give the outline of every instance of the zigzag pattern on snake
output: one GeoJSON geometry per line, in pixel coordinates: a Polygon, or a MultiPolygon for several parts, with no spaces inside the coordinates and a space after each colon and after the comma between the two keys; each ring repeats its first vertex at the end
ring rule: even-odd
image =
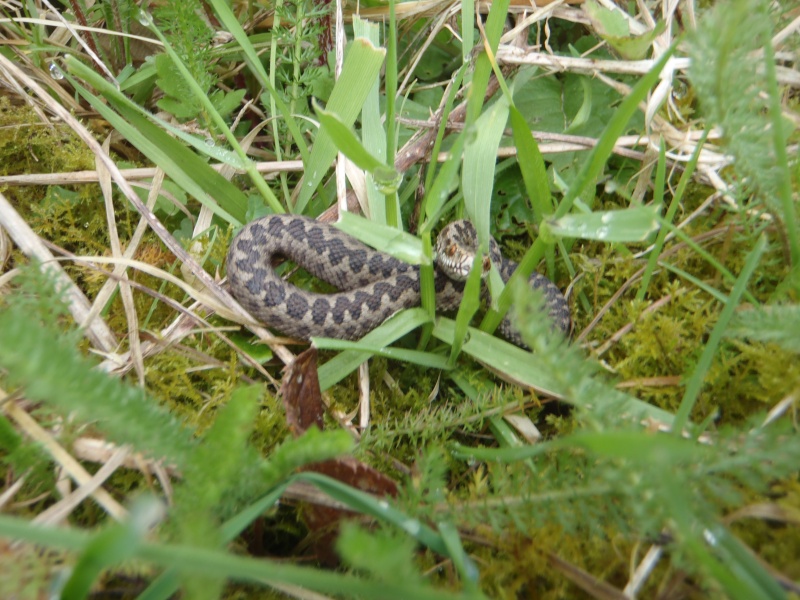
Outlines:
{"type": "MultiPolygon", "coordinates": [[[[411,265],[369,247],[331,225],[298,215],[271,215],[252,222],[245,226],[231,244],[227,258],[228,279],[233,295],[252,316],[287,336],[306,340],[313,336],[320,336],[351,340],[360,338],[400,310],[420,305],[420,282],[419,267],[411,265]],[[330,294],[320,294],[304,290],[281,279],[271,267],[273,258],[288,258],[316,277],[342,291],[330,294]]],[[[542,291],[550,314],[556,327],[567,333],[571,323],[567,301],[555,285],[543,275],[535,273],[529,279],[530,285],[542,291]]],[[[438,264],[435,270],[436,305],[438,310],[451,311],[458,307],[462,296],[464,282],[452,280],[438,264]]],[[[454,253],[460,235],[476,246],[474,228],[468,221],[456,221],[443,230],[437,241],[437,259],[440,263],[454,253]]],[[[518,265],[502,257],[493,241],[492,260],[496,263],[505,282],[518,265]]],[[[502,334],[515,344],[522,345],[521,338],[507,319],[500,328],[502,334]]]]}

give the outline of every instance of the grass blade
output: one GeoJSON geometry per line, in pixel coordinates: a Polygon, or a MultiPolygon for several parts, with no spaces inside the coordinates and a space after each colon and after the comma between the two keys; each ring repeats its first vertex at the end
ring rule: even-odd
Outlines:
{"type": "Polygon", "coordinates": [[[309,152],[303,136],[293,116],[271,83],[269,77],[264,70],[262,63],[236,16],[231,10],[229,3],[224,0],[209,0],[226,31],[232,35],[239,45],[246,61],[251,71],[263,88],[267,90],[285,121],[294,142],[298,147],[304,164],[309,165],[309,152]]]}
{"type": "MultiPolygon", "coordinates": [[[[337,115],[342,124],[349,128],[353,125],[378,75],[385,56],[385,50],[376,47],[366,38],[357,38],[351,44],[344,61],[341,74],[332,91],[326,110],[337,115]]],[[[337,149],[328,132],[323,129],[318,132],[305,172],[300,193],[292,211],[301,214],[319,184],[328,171],[336,155],[337,149]]]]}
{"type": "MultiPolygon", "coordinates": [[[[566,215],[570,211],[575,200],[591,185],[596,181],[613,149],[617,139],[624,131],[632,115],[659,79],[661,72],[677,46],[677,41],[665,52],[646,75],[640,79],[615,112],[593,150],[559,204],[555,214],[556,218],[566,215]]],[[[538,238],[522,259],[517,269],[499,297],[497,303],[497,307],[487,312],[480,326],[482,330],[491,332],[497,327],[511,304],[513,283],[527,280],[544,253],[546,243],[542,238],[538,238]]]]}
{"type": "Polygon", "coordinates": [[[193,152],[142,116],[142,109],[134,104],[101,77],[74,59],[68,58],[66,62],[69,72],[88,82],[103,95],[116,112],[72,78],[70,82],[82,97],[94,107],[106,120],[155,164],[162,168],[173,181],[220,217],[235,225],[244,224],[247,207],[247,199],[239,189],[219,174],[193,152]]]}
{"type": "MultiPolygon", "coordinates": [[[[361,341],[365,347],[386,347],[404,335],[430,321],[426,311],[421,308],[404,310],[394,315],[380,326],[363,337],[361,341]]],[[[320,387],[323,391],[340,381],[359,366],[363,362],[370,357],[370,350],[348,350],[338,355],[326,363],[320,366],[318,372],[320,387]]]]}
{"type": "Polygon", "coordinates": [[[767,243],[765,238],[761,235],[752,251],[748,254],[743,268],[729,296],[729,301],[724,307],[712,331],[695,368],[686,385],[686,389],[675,417],[673,425],[673,431],[675,435],[682,435],[683,430],[688,422],[704,380],[721,340],[745,290],[748,282],[766,249],[767,243]]]}
{"type": "Polygon", "coordinates": [[[481,249],[487,251],[489,246],[490,230],[490,209],[495,175],[497,151],[508,119],[509,105],[506,96],[501,96],[476,122],[472,131],[468,134],[470,138],[465,146],[462,173],[462,187],[464,198],[465,209],[477,231],[481,249]]]}

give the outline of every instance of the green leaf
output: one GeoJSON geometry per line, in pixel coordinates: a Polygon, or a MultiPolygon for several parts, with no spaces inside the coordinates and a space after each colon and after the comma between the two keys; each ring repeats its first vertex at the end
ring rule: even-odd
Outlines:
{"type": "Polygon", "coordinates": [[[371,356],[370,347],[376,347],[385,348],[404,335],[430,321],[428,314],[422,307],[399,312],[362,338],[359,350],[350,350],[343,352],[319,367],[318,372],[320,387],[323,391],[340,381],[371,356]]]}
{"type": "Polygon", "coordinates": [[[586,214],[571,214],[552,220],[547,220],[542,223],[540,235],[551,238],[558,237],[589,239],[608,242],[639,242],[645,240],[648,235],[659,228],[658,208],[648,206],[615,211],[598,211],[586,214]]]}
{"type": "Polygon", "coordinates": [[[582,75],[579,79],[583,92],[583,100],[579,109],[575,115],[565,133],[573,133],[577,131],[591,119],[593,103],[592,100],[593,98],[591,82],[589,78],[582,75]]]}
{"type": "Polygon", "coordinates": [[[328,134],[338,150],[343,153],[358,167],[370,173],[383,193],[394,193],[399,185],[402,177],[394,168],[387,165],[382,161],[371,154],[361,143],[349,127],[344,124],[334,113],[322,109],[315,103],[314,107],[321,124],[321,130],[328,134]]]}
{"type": "Polygon", "coordinates": [[[248,335],[239,332],[235,332],[229,335],[229,338],[238,349],[249,356],[254,360],[262,365],[272,359],[274,355],[272,349],[267,345],[263,343],[259,343],[258,339],[254,338],[252,334],[248,335]]]}
{"type": "Polygon", "coordinates": [[[594,0],[587,0],[582,7],[589,17],[596,31],[602,35],[607,35],[621,37],[628,36],[630,33],[629,24],[619,9],[611,10],[601,6],[594,0]]]}
{"type": "MultiPolygon", "coordinates": [[[[361,114],[361,137],[364,147],[372,154],[387,163],[387,134],[381,113],[381,79],[378,75],[364,102],[361,114]]],[[[390,198],[383,195],[370,174],[367,175],[367,190],[370,219],[378,223],[396,225],[388,221],[390,215],[395,217],[400,214],[399,202],[396,193],[390,198]]],[[[364,20],[354,14],[353,23],[354,37],[363,37],[368,39],[375,45],[380,45],[381,24],[364,20]]],[[[392,76],[393,70],[386,70],[387,88],[389,84],[388,77],[392,76]]],[[[427,118],[427,112],[420,118],[427,118]]],[[[387,110],[391,107],[387,104],[387,110]]]]}
{"type": "Polygon", "coordinates": [[[500,97],[485,113],[481,115],[468,133],[468,140],[465,147],[462,171],[462,186],[465,208],[478,233],[481,248],[488,249],[490,234],[490,206],[495,174],[497,152],[508,119],[509,107],[508,100],[505,95],[500,97]]]}
{"type": "Polygon", "coordinates": [[[552,202],[545,164],[537,143],[532,134],[522,114],[515,106],[510,106],[510,119],[517,155],[517,159],[527,193],[534,213],[535,223],[541,223],[544,216],[552,210],[552,202]]]}
{"type": "Polygon", "coordinates": [[[233,90],[229,92],[223,92],[221,89],[216,91],[211,94],[210,99],[220,115],[224,117],[227,116],[235,110],[241,103],[248,89],[242,88],[243,89],[233,90]]]}
{"type": "Polygon", "coordinates": [[[134,104],[96,73],[72,57],[67,57],[66,62],[68,71],[88,82],[101,93],[117,113],[72,78],[71,82],[80,95],[129,141],[155,164],[162,168],[173,181],[220,217],[232,224],[237,225],[244,223],[247,206],[247,199],[240,190],[213,169],[199,157],[162,130],[142,116],[142,109],[134,104]]]}
{"type": "Polygon", "coordinates": [[[611,36],[604,38],[625,60],[640,60],[644,58],[649,54],[649,50],[655,39],[662,34],[665,29],[664,22],[659,21],[654,29],[647,32],[640,36],[619,38],[611,36]]]}
{"type": "Polygon", "coordinates": [[[483,271],[483,261],[476,256],[466,281],[464,288],[463,296],[455,320],[456,328],[448,362],[449,366],[454,366],[459,353],[465,340],[470,322],[480,307],[480,294],[483,271]]]}
{"type": "Polygon", "coordinates": [[[363,340],[357,341],[349,341],[332,338],[312,337],[313,345],[322,350],[350,350],[358,352],[368,352],[373,356],[380,356],[413,364],[417,364],[427,368],[441,369],[446,370],[452,368],[446,358],[440,355],[422,351],[371,344],[363,340]]]}
{"type": "Polygon", "coordinates": [[[788,596],[781,586],[778,580],[757,557],[757,556],[726,528],[718,526],[706,532],[706,539],[712,540],[712,545],[719,560],[720,567],[729,570],[731,576],[727,578],[719,578],[731,598],[740,599],[760,598],[766,600],[786,600],[788,596]]]}
{"type": "Polygon", "coordinates": [[[654,466],[659,465],[668,468],[684,461],[700,461],[706,450],[704,446],[696,441],[647,431],[606,431],[602,432],[582,432],[564,439],[565,445],[583,447],[596,455],[611,458],[620,458],[643,463],[654,466]]]}
{"type": "Polygon", "coordinates": [[[740,311],[734,315],[726,332],[726,336],[744,338],[777,344],[790,351],[800,354],[800,304],[781,306],[767,306],[740,311]]]}
{"type": "Polygon", "coordinates": [[[192,95],[191,90],[175,65],[167,54],[162,53],[155,56],[155,65],[158,76],[156,84],[166,95],[157,101],[157,106],[163,110],[169,112],[179,119],[187,120],[193,118],[199,114],[201,106],[197,99],[192,95]]]}
{"type": "Polygon", "coordinates": [[[314,102],[314,108],[321,125],[320,131],[326,132],[340,152],[344,153],[354,164],[360,168],[371,172],[380,167],[386,167],[385,163],[367,151],[350,128],[341,121],[335,113],[324,109],[314,102]]]}
{"type": "MultiPolygon", "coordinates": [[[[565,396],[567,390],[562,378],[556,376],[547,368],[540,366],[537,362],[534,354],[475,328],[469,328],[469,336],[463,346],[463,351],[491,369],[504,374],[520,385],[529,387],[572,403],[576,400],[565,396]]],[[[648,417],[664,423],[672,423],[673,415],[628,395],[603,386],[601,391],[595,390],[596,397],[603,397],[609,401],[619,402],[621,410],[629,417],[648,417]]],[[[447,344],[453,344],[455,332],[455,324],[453,320],[442,317],[437,317],[433,335],[447,344]]]]}
{"type": "Polygon", "coordinates": [[[442,537],[448,549],[453,564],[459,573],[466,588],[474,593],[479,591],[477,584],[479,577],[479,572],[475,563],[465,551],[457,527],[453,524],[449,522],[439,522],[438,527],[442,537]]]}
{"type": "Polygon", "coordinates": [[[430,260],[423,251],[420,239],[412,235],[386,225],[381,225],[349,212],[340,213],[340,220],[334,225],[338,228],[374,248],[410,264],[430,264],[430,260]]]}
{"type": "Polygon", "coordinates": [[[644,58],[653,42],[665,29],[664,21],[658,22],[654,28],[638,36],[631,35],[629,24],[620,10],[610,10],[602,7],[593,0],[587,0],[584,5],[584,10],[589,17],[595,30],[607,42],[626,60],[638,60],[644,58]]]}
{"type": "MultiPolygon", "coordinates": [[[[350,45],[344,61],[341,74],[335,85],[325,110],[337,116],[341,124],[348,128],[353,125],[378,75],[385,56],[385,50],[374,46],[370,41],[363,38],[357,38],[350,45]]],[[[336,155],[337,149],[329,133],[323,129],[317,134],[308,163],[305,168],[301,190],[294,207],[294,212],[301,214],[319,184],[328,171],[336,155]]]]}

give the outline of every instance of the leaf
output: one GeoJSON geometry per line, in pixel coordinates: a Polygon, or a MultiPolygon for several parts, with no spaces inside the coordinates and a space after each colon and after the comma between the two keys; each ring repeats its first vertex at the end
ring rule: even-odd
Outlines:
{"type": "Polygon", "coordinates": [[[296,357],[287,368],[283,376],[280,392],[286,412],[286,417],[288,426],[293,435],[298,436],[314,425],[322,431],[324,427],[323,417],[325,408],[322,400],[317,371],[317,348],[311,347],[296,357]]]}
{"type": "Polygon", "coordinates": [[[401,337],[420,326],[429,322],[429,316],[423,308],[416,308],[398,312],[380,326],[367,334],[359,343],[359,348],[366,348],[362,350],[349,350],[341,353],[323,365],[319,369],[319,377],[321,389],[325,390],[340,381],[371,356],[369,348],[374,345],[383,348],[388,346],[401,337]]]}
{"type": "Polygon", "coordinates": [[[370,173],[383,193],[394,193],[399,185],[402,177],[394,168],[387,165],[382,161],[371,154],[361,143],[349,127],[344,124],[334,113],[325,110],[315,104],[314,108],[322,126],[321,131],[325,131],[330,137],[338,150],[343,153],[358,167],[370,173]]]}
{"type": "Polygon", "coordinates": [[[645,58],[649,52],[649,49],[655,39],[666,29],[663,21],[659,21],[653,29],[639,36],[619,38],[611,37],[605,38],[612,47],[626,60],[639,60],[645,58]]]}
{"type": "Polygon", "coordinates": [[[592,114],[593,98],[591,82],[588,77],[582,76],[579,80],[581,84],[583,92],[583,100],[579,109],[569,126],[564,133],[573,133],[579,130],[590,120],[592,114]]]}
{"type": "Polygon", "coordinates": [[[502,95],[486,112],[479,117],[470,131],[464,133],[469,137],[465,146],[462,173],[462,184],[465,208],[478,233],[481,248],[488,249],[490,233],[490,205],[495,173],[497,152],[508,119],[509,107],[508,99],[502,95]]]}
{"type": "Polygon", "coordinates": [[[543,157],[533,136],[522,114],[515,106],[510,106],[510,119],[515,145],[517,149],[517,158],[519,166],[534,215],[534,222],[538,224],[542,221],[544,215],[551,211],[552,203],[549,185],[543,157]]]}
{"type": "Polygon", "coordinates": [[[420,239],[412,235],[389,226],[376,223],[349,212],[340,213],[340,220],[334,225],[338,228],[374,248],[410,264],[430,264],[430,260],[423,251],[420,239]]]}
{"type": "MultiPolygon", "coordinates": [[[[573,402],[570,398],[565,397],[565,386],[560,378],[555,376],[550,370],[539,365],[535,359],[535,355],[475,328],[469,328],[469,337],[464,343],[462,351],[488,367],[507,376],[520,385],[529,387],[546,394],[573,402]]],[[[673,416],[667,412],[614,389],[604,387],[602,392],[609,401],[619,401],[627,416],[645,416],[667,424],[672,422],[673,416]]],[[[455,325],[453,320],[438,316],[433,332],[434,336],[448,344],[454,343],[455,325]]]]}
{"type": "Polygon", "coordinates": [[[466,338],[469,324],[480,307],[480,294],[483,271],[483,261],[476,256],[464,286],[463,295],[455,320],[456,326],[453,343],[452,342],[448,365],[452,367],[455,363],[463,343],[466,338]]]}
{"type": "MultiPolygon", "coordinates": [[[[340,76],[335,85],[326,108],[328,112],[337,115],[340,122],[348,128],[352,126],[380,71],[385,55],[385,50],[374,46],[370,41],[363,38],[356,38],[349,47],[340,76]]],[[[305,172],[300,192],[294,207],[294,213],[302,213],[315,190],[328,171],[336,155],[336,147],[329,133],[322,129],[316,137],[305,172]]]]}
{"type": "Polygon", "coordinates": [[[350,128],[341,121],[335,113],[324,109],[314,102],[314,108],[321,125],[320,131],[325,131],[330,137],[339,151],[345,154],[356,166],[367,171],[372,171],[380,167],[386,167],[385,163],[368,152],[361,143],[350,128]]]}
{"type": "Polygon", "coordinates": [[[267,345],[263,343],[256,343],[259,341],[251,335],[246,335],[240,332],[235,332],[229,335],[229,339],[235,344],[238,349],[260,364],[264,364],[273,358],[274,355],[272,349],[267,345]]]}
{"type": "Polygon", "coordinates": [[[672,468],[685,461],[699,462],[706,451],[703,445],[693,440],[646,431],[606,431],[602,432],[581,432],[564,439],[564,443],[585,448],[596,455],[611,458],[621,458],[638,462],[643,462],[654,467],[672,468]]]}
{"type": "Polygon", "coordinates": [[[775,343],[792,352],[800,353],[800,304],[781,306],[766,306],[742,311],[734,315],[725,336],[751,339],[769,343],[775,343]]]}
{"type": "Polygon", "coordinates": [[[388,347],[381,345],[370,344],[363,339],[359,341],[350,341],[331,338],[313,337],[311,342],[320,349],[329,350],[347,350],[367,352],[371,355],[381,356],[413,364],[418,364],[427,368],[448,369],[452,367],[442,355],[427,352],[402,348],[388,347]]]}
{"type": "Polygon", "coordinates": [[[220,115],[224,117],[227,116],[237,108],[241,103],[248,89],[242,88],[243,89],[233,90],[226,93],[219,89],[211,94],[210,99],[220,115]]]}
{"type": "Polygon", "coordinates": [[[247,205],[247,200],[241,191],[218,173],[199,157],[176,140],[142,116],[143,109],[134,104],[101,77],[75,59],[68,57],[66,61],[68,71],[88,82],[103,95],[119,114],[113,111],[95,95],[88,91],[75,80],[71,82],[82,96],[129,141],[155,164],[159,165],[173,181],[219,216],[231,224],[240,225],[244,222],[247,205]]]}
{"type": "MultiPolygon", "coordinates": [[[[387,135],[381,114],[381,82],[380,77],[376,77],[374,84],[363,104],[360,120],[361,124],[361,137],[364,147],[372,154],[385,162],[387,158],[387,135]]],[[[400,214],[399,202],[396,196],[388,201],[381,193],[369,174],[366,179],[370,219],[378,223],[387,224],[387,213],[400,214]],[[393,208],[388,206],[389,201],[393,203],[393,208]]],[[[354,14],[353,23],[354,37],[366,37],[376,45],[380,44],[380,35],[382,28],[379,23],[363,20],[354,14]]],[[[412,118],[428,118],[427,105],[421,116],[412,118]]],[[[408,101],[403,107],[408,108],[408,101]]]]}
{"type": "Polygon", "coordinates": [[[620,10],[610,10],[602,7],[593,0],[587,0],[584,5],[584,10],[589,17],[595,30],[606,41],[626,60],[639,60],[646,56],[649,48],[655,39],[666,29],[663,21],[658,22],[655,28],[637,36],[631,35],[628,21],[624,17],[620,10]]]}
{"type": "Polygon", "coordinates": [[[648,206],[615,211],[598,211],[585,214],[569,214],[554,220],[543,221],[539,233],[547,239],[558,237],[589,239],[608,242],[637,242],[645,240],[651,233],[659,228],[658,208],[648,206]]]}
{"type": "Polygon", "coordinates": [[[623,37],[631,35],[628,22],[619,9],[615,10],[611,10],[601,6],[594,0],[586,0],[583,6],[584,12],[586,12],[595,30],[602,36],[608,36],[623,37]]]}

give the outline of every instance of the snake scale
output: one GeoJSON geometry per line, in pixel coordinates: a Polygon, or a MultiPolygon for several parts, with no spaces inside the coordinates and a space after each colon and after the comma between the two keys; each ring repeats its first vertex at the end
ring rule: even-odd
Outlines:
{"type": "MultiPolygon", "coordinates": [[[[227,258],[228,279],[233,295],[248,312],[260,321],[289,336],[306,340],[313,335],[351,340],[359,339],[398,311],[420,305],[420,279],[419,268],[371,248],[331,225],[298,215],[271,215],[252,222],[244,227],[231,244],[227,258]],[[295,286],[281,279],[271,266],[274,258],[287,258],[341,291],[330,294],[313,293],[295,286]]],[[[472,258],[458,258],[462,243],[474,253],[477,245],[475,228],[467,221],[457,221],[444,228],[437,239],[435,279],[437,309],[448,311],[458,308],[465,283],[446,274],[444,265],[461,270],[454,276],[465,278],[471,266],[472,258]]],[[[534,272],[528,283],[543,292],[547,308],[557,328],[568,333],[571,321],[567,301],[556,286],[543,275],[534,272]]],[[[505,282],[518,265],[502,257],[496,244],[492,241],[492,261],[496,263],[505,282]]],[[[512,324],[506,320],[500,327],[501,334],[517,345],[523,344],[512,324]]]]}

